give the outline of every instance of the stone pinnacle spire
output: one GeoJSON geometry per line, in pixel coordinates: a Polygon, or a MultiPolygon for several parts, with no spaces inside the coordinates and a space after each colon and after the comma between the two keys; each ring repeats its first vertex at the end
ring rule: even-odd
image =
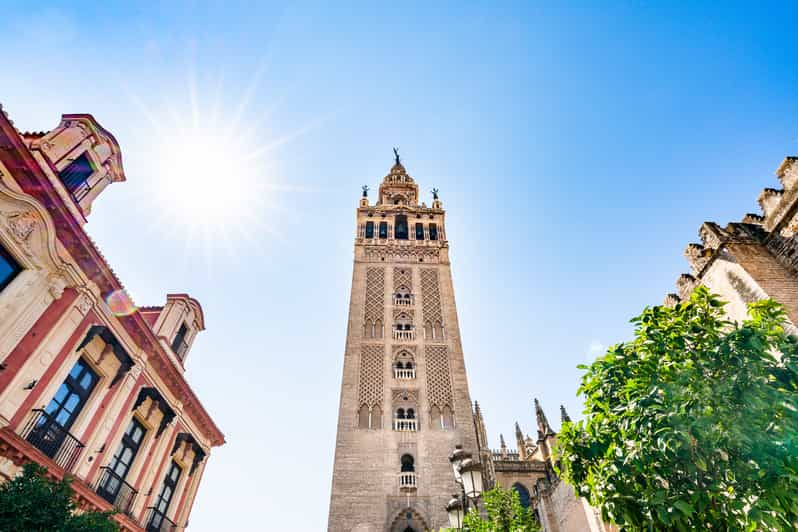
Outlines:
{"type": "Polygon", "coordinates": [[[571,422],[571,420],[564,406],[565,405],[560,405],[561,420],[563,423],[567,422],[571,422]]]}
{"type": "Polygon", "coordinates": [[[539,437],[542,438],[548,435],[555,434],[551,427],[541,406],[540,405],[539,401],[536,397],[534,400],[537,424],[538,426],[539,437]]]}

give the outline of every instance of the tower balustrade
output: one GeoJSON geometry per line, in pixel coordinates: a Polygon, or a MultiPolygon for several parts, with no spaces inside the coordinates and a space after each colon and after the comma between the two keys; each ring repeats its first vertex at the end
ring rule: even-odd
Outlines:
{"type": "Polygon", "coordinates": [[[416,476],[415,472],[401,472],[399,475],[399,485],[400,489],[416,489],[417,484],[416,480],[416,476]]]}
{"type": "Polygon", "coordinates": [[[415,372],[415,368],[394,368],[394,375],[395,379],[400,380],[412,380],[416,378],[415,372]]]}
{"type": "Polygon", "coordinates": [[[398,340],[415,340],[415,330],[393,330],[393,339],[398,340]]]}
{"type": "Polygon", "coordinates": [[[402,432],[416,432],[418,427],[416,419],[412,419],[394,418],[394,430],[402,432]]]}

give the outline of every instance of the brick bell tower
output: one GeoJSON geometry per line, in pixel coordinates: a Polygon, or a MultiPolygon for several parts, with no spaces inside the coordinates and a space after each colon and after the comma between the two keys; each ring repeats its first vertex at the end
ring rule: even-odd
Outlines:
{"type": "Polygon", "coordinates": [[[342,382],[328,528],[329,532],[423,532],[449,526],[445,506],[457,490],[448,456],[458,443],[476,456],[478,451],[455,303],[442,204],[435,189],[431,208],[419,202],[418,184],[408,175],[395,149],[395,163],[381,184],[376,204],[369,204],[368,187],[364,187],[357,215],[352,288],[342,382]]]}

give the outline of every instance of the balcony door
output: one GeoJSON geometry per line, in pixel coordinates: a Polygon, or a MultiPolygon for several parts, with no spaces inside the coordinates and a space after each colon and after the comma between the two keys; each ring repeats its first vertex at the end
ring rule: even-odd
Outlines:
{"type": "Polygon", "coordinates": [[[70,429],[88,400],[98,380],[97,374],[92,371],[84,361],[79,359],[57,391],[55,395],[38,419],[27,439],[49,457],[53,458],[66,438],[70,429]]]}
{"type": "Polygon", "coordinates": [[[172,461],[168,472],[164,480],[162,488],[152,513],[150,521],[147,528],[148,531],[159,531],[164,521],[167,520],[166,515],[175,492],[182,472],[181,468],[176,462],[172,461]]]}
{"type": "Polygon", "coordinates": [[[139,421],[133,418],[127,428],[118,448],[105,472],[97,493],[113,504],[119,495],[131,466],[139,450],[146,430],[139,421]]]}

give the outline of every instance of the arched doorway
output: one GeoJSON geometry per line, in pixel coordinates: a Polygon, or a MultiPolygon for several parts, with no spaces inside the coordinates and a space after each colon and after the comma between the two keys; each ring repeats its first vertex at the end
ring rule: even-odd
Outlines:
{"type": "Polygon", "coordinates": [[[515,483],[512,487],[519,495],[521,505],[525,508],[529,508],[531,502],[530,497],[529,491],[523,485],[519,483],[515,483]]]}
{"type": "Polygon", "coordinates": [[[430,529],[429,527],[421,515],[414,508],[406,508],[398,513],[393,520],[390,528],[390,532],[424,532],[430,529]]]}

